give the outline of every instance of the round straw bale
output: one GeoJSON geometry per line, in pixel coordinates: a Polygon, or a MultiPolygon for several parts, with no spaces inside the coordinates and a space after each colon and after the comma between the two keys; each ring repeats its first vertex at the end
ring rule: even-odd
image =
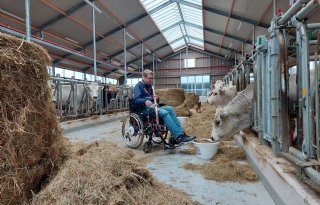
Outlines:
{"type": "Polygon", "coordinates": [[[23,204],[31,198],[33,193],[39,191],[44,182],[56,171],[66,154],[64,143],[55,113],[55,109],[51,101],[51,91],[48,85],[49,76],[47,68],[51,63],[51,59],[46,51],[41,47],[33,43],[27,42],[23,40],[0,33],[0,124],[0,131],[1,135],[0,146],[0,204],[23,204]]]}
{"type": "Polygon", "coordinates": [[[172,106],[176,106],[180,105],[184,102],[185,98],[183,89],[177,88],[170,88],[166,89],[157,89],[155,92],[158,97],[159,95],[160,101],[161,103],[165,103],[167,105],[172,106]]]}
{"type": "Polygon", "coordinates": [[[194,93],[185,93],[185,99],[184,103],[186,104],[189,109],[193,108],[198,101],[199,103],[199,96],[194,93]]]}

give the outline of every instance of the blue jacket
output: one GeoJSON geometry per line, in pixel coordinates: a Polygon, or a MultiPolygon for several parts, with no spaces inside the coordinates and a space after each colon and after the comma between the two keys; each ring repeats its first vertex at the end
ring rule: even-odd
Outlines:
{"type": "Polygon", "coordinates": [[[133,103],[140,108],[144,108],[145,106],[145,102],[148,100],[152,102],[154,102],[153,95],[153,90],[151,85],[147,84],[143,81],[141,81],[137,83],[134,89],[133,103]]]}

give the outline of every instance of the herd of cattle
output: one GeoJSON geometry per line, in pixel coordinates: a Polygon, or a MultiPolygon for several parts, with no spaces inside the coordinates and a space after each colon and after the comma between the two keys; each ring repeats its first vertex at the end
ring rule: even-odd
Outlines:
{"type": "Polygon", "coordinates": [[[76,116],[89,115],[93,113],[102,113],[118,111],[122,111],[128,109],[128,96],[131,96],[132,92],[132,88],[128,87],[119,86],[113,85],[100,85],[94,82],[88,83],[79,83],[75,82],[71,83],[55,83],[49,82],[49,86],[51,87],[52,101],[54,102],[60,117],[69,116],[76,116]]]}
{"type": "MultiPolygon", "coordinates": [[[[249,128],[252,124],[252,105],[254,93],[254,82],[250,83],[243,91],[237,93],[235,84],[233,86],[231,81],[229,85],[224,85],[223,81],[218,80],[212,87],[210,93],[208,97],[208,103],[217,107],[214,119],[213,129],[210,137],[214,140],[218,140],[224,137],[233,135],[244,129],[249,128]]],[[[289,87],[288,98],[291,103],[296,103],[297,100],[296,95],[297,84],[296,83],[296,74],[291,74],[289,78],[289,87]]],[[[312,85],[314,81],[314,74],[315,70],[311,68],[310,73],[310,84],[312,85]]],[[[294,123],[293,128],[293,136],[291,136],[294,140],[296,137],[296,119],[292,119],[294,123]]]]}

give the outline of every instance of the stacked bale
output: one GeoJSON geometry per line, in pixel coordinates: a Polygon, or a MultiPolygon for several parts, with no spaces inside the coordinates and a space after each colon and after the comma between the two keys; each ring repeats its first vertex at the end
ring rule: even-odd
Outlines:
{"type": "Polygon", "coordinates": [[[160,102],[173,107],[181,105],[184,102],[185,98],[184,92],[183,89],[177,88],[169,88],[167,89],[158,89],[155,91],[157,96],[160,98],[160,102]]]}
{"type": "Polygon", "coordinates": [[[51,91],[48,85],[49,76],[47,70],[47,66],[51,64],[51,59],[46,51],[38,45],[0,33],[0,124],[0,204],[22,204],[32,197],[32,193],[36,193],[41,188],[42,184],[47,178],[51,176],[61,163],[66,154],[63,141],[55,113],[55,109],[51,102],[51,91]]]}

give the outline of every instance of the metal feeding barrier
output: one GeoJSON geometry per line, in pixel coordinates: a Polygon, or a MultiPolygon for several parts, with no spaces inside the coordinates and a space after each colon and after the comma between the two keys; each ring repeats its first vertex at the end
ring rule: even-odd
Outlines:
{"type": "Polygon", "coordinates": [[[56,76],[51,78],[52,89],[54,89],[52,98],[55,99],[55,105],[57,110],[57,114],[61,119],[65,118],[76,117],[82,117],[99,114],[111,113],[116,112],[125,111],[129,109],[129,97],[131,97],[133,92],[133,88],[131,87],[117,86],[115,85],[98,83],[99,86],[103,86],[103,88],[99,89],[96,97],[92,96],[91,92],[90,87],[91,82],[87,81],[79,80],[72,78],[65,78],[58,76],[56,76]]]}
{"type": "Polygon", "coordinates": [[[258,36],[255,42],[251,57],[243,58],[224,79],[226,84],[231,82],[237,87],[237,91],[243,90],[250,82],[250,74],[252,71],[254,78],[254,88],[252,110],[252,122],[253,128],[258,134],[261,144],[270,144],[274,155],[277,156],[283,156],[298,166],[299,173],[307,176],[320,185],[320,175],[318,171],[320,163],[320,91],[320,75],[319,56],[320,22],[308,24],[305,22],[309,15],[320,8],[319,1],[315,0],[299,0],[294,3],[285,14],[278,16],[275,9],[271,25],[268,31],[270,35],[269,39],[265,36],[258,36]],[[287,61],[288,57],[294,55],[296,59],[297,74],[289,75],[288,63],[287,61]],[[297,134],[296,143],[294,143],[293,133],[296,128],[297,134]],[[294,35],[288,33],[293,28],[295,31],[294,35]],[[316,46],[311,50],[311,46],[316,46]]]}

